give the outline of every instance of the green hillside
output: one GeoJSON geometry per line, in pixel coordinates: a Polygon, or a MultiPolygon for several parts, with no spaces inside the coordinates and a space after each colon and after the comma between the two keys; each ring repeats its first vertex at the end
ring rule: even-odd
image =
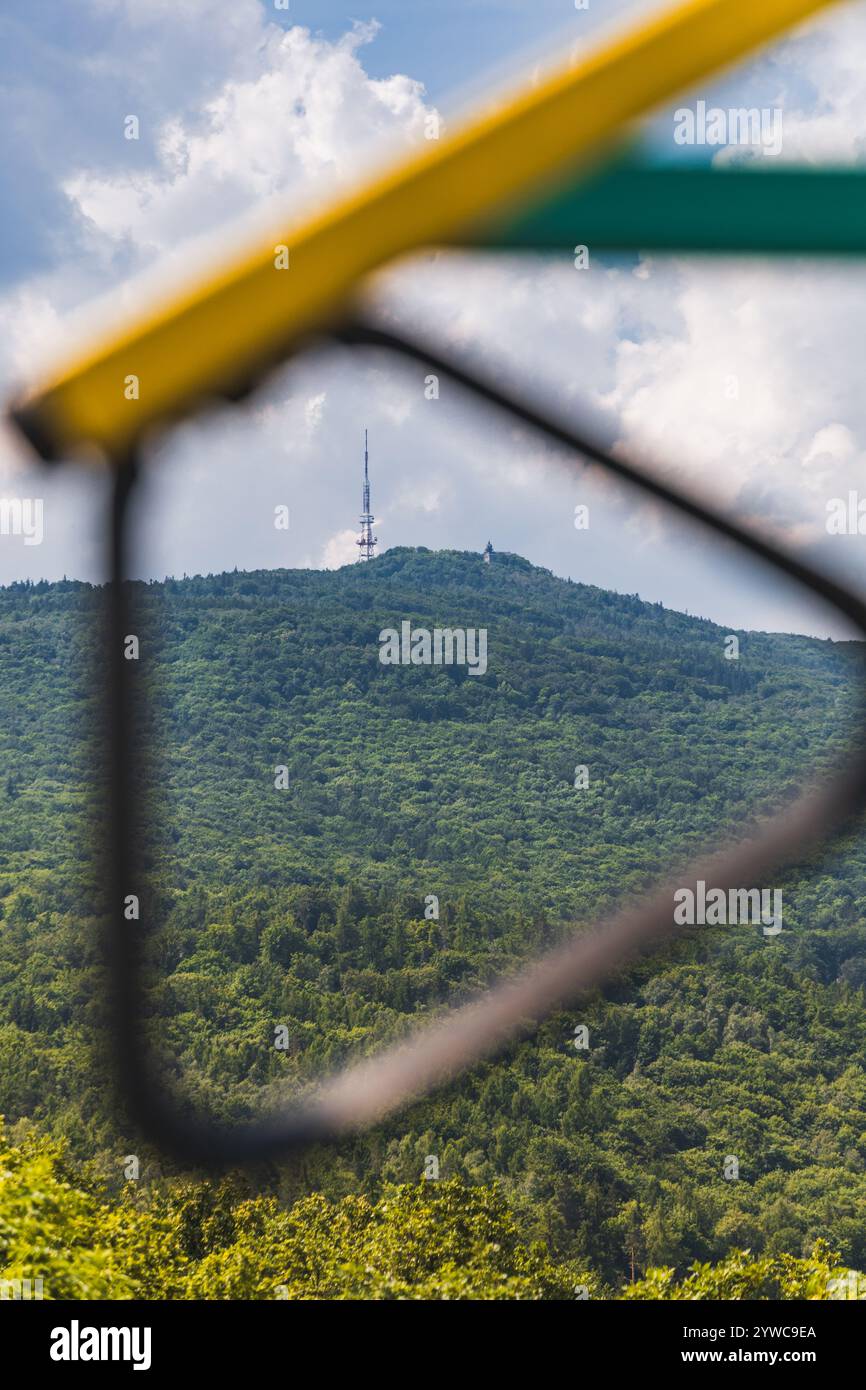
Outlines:
{"type": "MultiPolygon", "coordinates": [[[[151,823],[138,848],[153,978],[154,1038],[195,1099],[221,1116],[241,1117],[291,1091],[308,1076],[402,1031],[409,1015],[436,1009],[645,887],[674,863],[784,803],[845,746],[860,662],[856,647],[799,637],[739,632],[740,659],[725,659],[727,628],[560,578],[515,556],[393,549],[369,564],[332,572],[284,571],[226,574],[134,586],[141,724],[159,750],[134,790],[151,823]],[[410,625],[487,631],[487,670],[381,663],[379,633],[410,625]],[[274,1048],[275,1027],[287,1028],[287,1050],[274,1048]]],[[[292,1204],[317,1191],[333,1202],[417,1181],[432,1154],[444,1180],[498,1187],[522,1238],[609,1288],[658,1264],[678,1270],[748,1247],[756,1254],[806,1256],[824,1239],[846,1264],[866,1268],[866,1010],[866,876],[860,839],[782,879],[785,929],[776,939],[744,926],[693,934],[443,1092],[362,1138],[247,1177],[264,1203],[292,1204]],[[576,1023],[589,1025],[589,1049],[573,1048],[576,1023]],[[724,1178],[728,1156],[739,1158],[740,1178],[724,1178]]],[[[0,589],[0,1108],[14,1137],[30,1122],[59,1138],[109,1203],[125,1189],[121,1160],[138,1147],[111,1103],[95,936],[102,894],[84,825],[99,815],[86,786],[100,780],[98,676],[104,593],[67,581],[0,589]]],[[[143,1154],[137,1203],[170,1201],[171,1175],[157,1154],[143,1154]]],[[[522,1257],[501,1277],[521,1277],[522,1257]]]]}

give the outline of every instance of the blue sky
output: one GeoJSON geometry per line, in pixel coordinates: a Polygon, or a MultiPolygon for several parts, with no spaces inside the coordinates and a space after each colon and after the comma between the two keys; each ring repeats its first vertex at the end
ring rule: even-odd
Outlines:
{"type": "MultiPolygon", "coordinates": [[[[555,59],[594,41],[600,29],[658,5],[595,0],[581,13],[564,0],[384,3],[363,9],[293,0],[288,13],[252,0],[78,0],[11,0],[0,17],[4,141],[0,161],[0,310],[7,326],[0,352],[3,391],[33,378],[64,336],[68,317],[97,296],[119,299],[130,276],[195,255],[197,242],[269,199],[292,214],[359,177],[366,164],[417,143],[431,109],[450,119],[493,81],[526,80],[544,52],[555,59]],[[122,138],[127,114],[139,118],[140,140],[122,138]]],[[[611,443],[684,482],[710,489],[728,507],[860,583],[866,536],[827,536],[826,505],[862,485],[866,407],[858,375],[866,278],[860,265],[599,257],[581,274],[567,255],[545,259],[425,254],[383,276],[372,291],[374,308],[495,370],[508,371],[559,408],[598,415],[611,443]]],[[[143,574],[344,562],[353,552],[363,428],[370,427],[379,542],[481,549],[486,539],[565,574],[742,625],[824,631],[821,619],[601,478],[565,479],[535,441],[467,410],[447,394],[428,402],[417,379],[393,365],[333,356],[299,364],[275,378],[245,412],[227,412],[183,426],[153,460],[139,562],[143,574]],[[291,531],[275,532],[274,507],[292,505],[291,531]],[[590,530],[574,531],[574,506],[590,505],[590,530]]],[[[761,158],[754,150],[675,147],[673,111],[696,101],[783,111],[785,159],[861,161],[866,64],[866,10],[859,0],[810,25],[723,80],[673,100],[644,127],[646,143],[660,159],[761,158]]],[[[20,577],[99,576],[98,480],[78,473],[36,485],[9,430],[0,437],[3,494],[45,497],[45,539],[39,547],[0,535],[0,583],[20,577]]]]}

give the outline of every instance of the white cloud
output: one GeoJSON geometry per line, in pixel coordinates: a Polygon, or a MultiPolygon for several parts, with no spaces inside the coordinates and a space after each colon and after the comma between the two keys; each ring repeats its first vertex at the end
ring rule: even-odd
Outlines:
{"type": "Polygon", "coordinates": [[[811,24],[802,35],[789,40],[783,47],[779,64],[780,92],[779,102],[783,109],[783,154],[785,159],[819,162],[862,162],[866,153],[866,135],[863,131],[862,118],[866,61],[866,33],[863,3],[835,6],[827,16],[811,24]]]}
{"type": "Polygon", "coordinates": [[[325,404],[327,399],[327,392],[323,391],[309,397],[305,405],[305,423],[308,434],[313,434],[322,422],[325,404]]]}
{"type": "Polygon", "coordinates": [[[260,216],[264,205],[285,208],[290,194],[302,198],[305,207],[356,178],[394,146],[421,139],[428,112],[421,84],[402,74],[375,81],[364,72],[359,51],[375,38],[377,25],[357,23],[343,38],[333,44],[298,26],[284,32],[271,25],[260,45],[258,71],[244,80],[228,80],[194,120],[178,116],[164,124],[157,140],[158,168],[147,172],[105,175],[85,170],[67,179],[65,191],[92,226],[107,238],[132,242],[145,259],[161,253],[255,209],[260,216]]]}
{"type": "Polygon", "coordinates": [[[324,547],[319,565],[325,569],[334,569],[356,561],[358,556],[357,539],[356,533],[349,529],[344,529],[328,539],[324,547]]]}
{"type": "MultiPolygon", "coordinates": [[[[679,259],[655,262],[645,279],[622,267],[575,272],[565,254],[558,265],[530,268],[525,262],[458,257],[443,269],[435,291],[428,275],[421,290],[408,266],[379,282],[386,313],[410,329],[471,353],[485,365],[506,363],[511,378],[577,416],[601,407],[618,448],[687,486],[705,486],[721,503],[769,526],[792,543],[820,538],[826,490],[857,485],[866,446],[866,403],[854,364],[866,302],[866,269],[856,264],[829,266],[816,263],[679,259]]],[[[500,465],[494,454],[467,458],[467,466],[482,473],[500,465]]],[[[512,482],[520,482],[515,460],[508,470],[512,482]]]]}

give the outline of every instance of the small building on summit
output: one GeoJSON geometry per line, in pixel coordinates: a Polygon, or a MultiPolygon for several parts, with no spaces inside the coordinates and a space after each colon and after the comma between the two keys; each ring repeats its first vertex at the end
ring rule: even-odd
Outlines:
{"type": "Polygon", "coordinates": [[[483,553],[483,561],[488,564],[490,563],[494,552],[491,541],[489,539],[483,553]]]}

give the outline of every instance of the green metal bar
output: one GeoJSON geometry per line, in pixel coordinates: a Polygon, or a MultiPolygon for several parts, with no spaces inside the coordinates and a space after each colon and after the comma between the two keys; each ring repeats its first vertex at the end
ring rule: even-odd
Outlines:
{"type": "Polygon", "coordinates": [[[474,234],[471,245],[494,249],[572,250],[577,245],[603,249],[631,249],[671,251],[854,254],[866,252],[866,169],[775,166],[729,168],[653,166],[631,158],[606,166],[604,170],[565,189],[540,204],[474,234]]]}

